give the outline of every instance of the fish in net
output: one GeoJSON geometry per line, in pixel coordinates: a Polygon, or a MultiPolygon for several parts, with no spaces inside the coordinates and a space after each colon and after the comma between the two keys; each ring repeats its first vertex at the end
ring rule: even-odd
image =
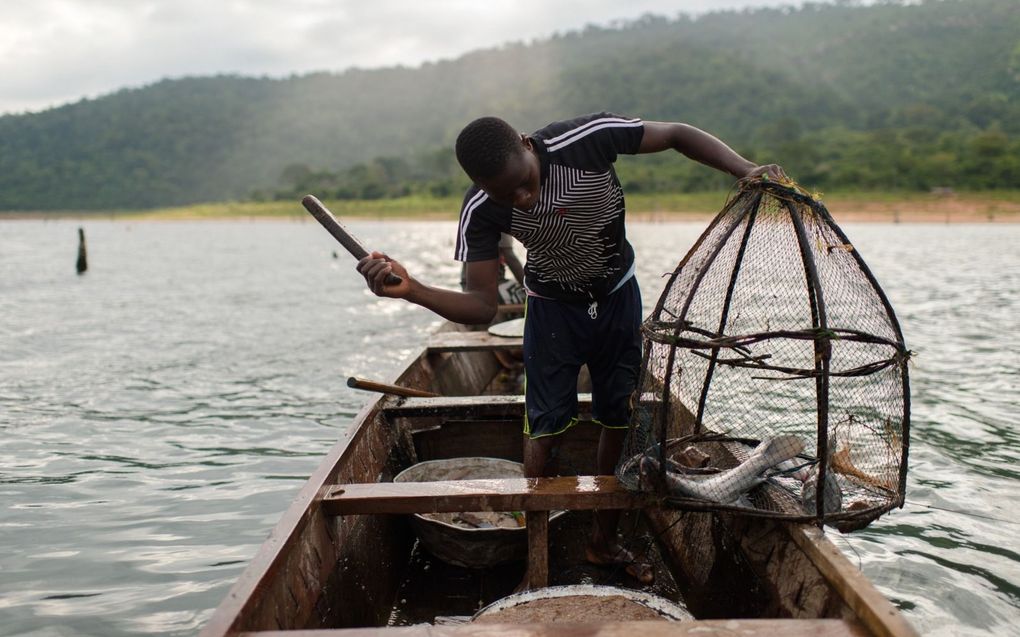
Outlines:
{"type": "Polygon", "coordinates": [[[894,310],[865,261],[822,204],[793,183],[746,179],[672,273],[653,312],[642,325],[644,349],[630,432],[616,474],[626,488],[656,494],[668,505],[695,510],[726,510],[751,515],[828,524],[845,531],[860,528],[904,502],[909,436],[909,356],[894,310]]]}

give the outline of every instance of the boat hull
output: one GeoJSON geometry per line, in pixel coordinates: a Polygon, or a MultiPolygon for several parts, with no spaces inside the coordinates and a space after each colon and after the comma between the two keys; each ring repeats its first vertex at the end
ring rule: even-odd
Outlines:
{"type": "MultiPolygon", "coordinates": [[[[519,391],[518,371],[507,368],[508,353],[494,354],[491,348],[449,350],[429,348],[411,359],[393,384],[465,399],[417,399],[375,394],[363,408],[343,439],[329,451],[202,631],[206,637],[244,633],[324,629],[357,636],[364,629],[401,634],[457,634],[472,628],[442,625],[423,627],[386,627],[401,617],[401,599],[425,593],[407,590],[408,580],[423,579],[425,588],[442,589],[436,575],[409,574],[409,565],[430,558],[421,555],[405,515],[330,515],[322,504],[337,485],[387,482],[402,469],[422,460],[467,456],[489,456],[521,461],[523,400],[506,392],[519,391]]],[[[683,599],[705,629],[715,626],[711,620],[739,621],[758,635],[823,634],[916,635],[894,606],[815,528],[717,512],[680,511],[652,506],[626,514],[622,529],[632,528],[655,540],[658,578],[667,584],[666,594],[683,599]]],[[[578,475],[594,474],[594,452],[600,428],[582,418],[582,422],[564,434],[560,464],[578,475]]],[[[468,589],[492,597],[508,593],[524,569],[521,565],[487,573],[459,573],[468,589]]],[[[556,537],[549,538],[554,573],[587,569],[576,548],[558,547],[556,537]],[[581,563],[575,567],[556,562],[570,558],[581,563]]],[[[463,609],[434,608],[427,615],[440,624],[445,616],[464,614],[463,609]]],[[[524,631],[512,634],[557,634],[556,626],[524,631]]],[[[457,597],[433,593],[430,598],[438,607],[457,597]]],[[[583,530],[589,518],[579,515],[573,524],[583,530]]],[[[690,419],[679,413],[676,426],[681,430],[690,419]]],[[[654,635],[665,628],[644,627],[641,633],[654,635]]],[[[484,634],[502,634],[496,626],[487,626],[484,634]]]]}

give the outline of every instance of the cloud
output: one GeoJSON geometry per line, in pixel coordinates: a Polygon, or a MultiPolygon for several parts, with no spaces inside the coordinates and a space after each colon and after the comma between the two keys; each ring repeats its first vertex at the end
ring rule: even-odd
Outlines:
{"type": "Polygon", "coordinates": [[[296,73],[418,64],[427,61],[456,57],[474,49],[496,46],[509,41],[528,41],[567,31],[656,12],[672,17],[680,12],[699,13],[722,8],[786,4],[775,0],[634,0],[625,4],[615,0],[519,0],[508,3],[485,3],[474,0],[434,0],[422,3],[403,0],[35,0],[0,3],[0,75],[3,79],[0,112],[34,110],[158,81],[163,78],[226,73],[281,77],[296,73]]]}

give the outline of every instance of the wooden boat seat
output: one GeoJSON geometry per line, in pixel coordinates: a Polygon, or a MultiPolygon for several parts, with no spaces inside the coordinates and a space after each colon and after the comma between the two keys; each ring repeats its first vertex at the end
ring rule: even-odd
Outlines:
{"type": "Polygon", "coordinates": [[[528,536],[529,584],[535,588],[548,586],[548,520],[550,511],[569,510],[630,509],[643,507],[651,502],[650,497],[625,490],[614,476],[566,476],[550,478],[510,478],[454,481],[348,484],[331,487],[322,501],[322,510],[328,515],[383,514],[402,514],[477,511],[522,511],[526,513],[528,536]]]}
{"type": "Polygon", "coordinates": [[[373,483],[338,485],[328,491],[322,502],[324,512],[334,515],[375,514],[403,514],[471,511],[540,511],[563,510],[629,509],[645,507],[651,500],[648,496],[628,491],[621,486],[615,476],[565,476],[550,478],[509,478],[427,482],[373,483]]]}
{"type": "MultiPolygon", "coordinates": [[[[524,417],[524,394],[511,395],[444,396],[434,397],[405,397],[397,403],[385,406],[383,411],[389,416],[417,417],[427,416],[465,417],[469,416],[504,417],[524,417]]],[[[578,411],[583,416],[591,413],[592,399],[591,393],[578,393],[578,411]]],[[[651,403],[656,399],[652,394],[646,393],[641,396],[642,403],[651,403]]]]}
{"type": "MultiPolygon", "coordinates": [[[[517,418],[524,416],[524,395],[482,395],[480,396],[446,396],[431,398],[407,398],[394,405],[385,406],[384,410],[387,416],[417,417],[422,416],[465,417],[473,416],[517,418]]],[[[591,402],[591,394],[578,394],[579,408],[583,413],[590,412],[591,402]]]]}
{"type": "Polygon", "coordinates": [[[482,351],[504,351],[523,348],[523,338],[495,336],[485,331],[447,331],[433,334],[427,344],[427,349],[432,352],[459,352],[482,351]]]}

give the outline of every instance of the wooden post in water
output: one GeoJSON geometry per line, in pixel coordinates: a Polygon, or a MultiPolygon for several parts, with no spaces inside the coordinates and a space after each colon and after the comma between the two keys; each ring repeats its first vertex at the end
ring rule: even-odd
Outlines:
{"type": "Polygon", "coordinates": [[[84,231],[82,227],[79,227],[78,231],[79,239],[78,254],[76,268],[79,276],[88,270],[86,246],[84,231]]]}

